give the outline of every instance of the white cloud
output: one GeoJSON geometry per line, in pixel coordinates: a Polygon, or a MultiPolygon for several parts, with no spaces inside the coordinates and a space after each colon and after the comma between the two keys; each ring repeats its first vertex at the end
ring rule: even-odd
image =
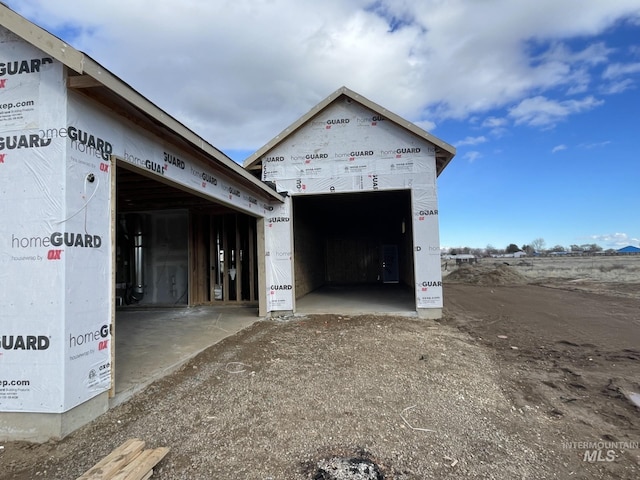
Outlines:
{"type": "Polygon", "coordinates": [[[483,121],[482,126],[485,127],[493,128],[502,127],[506,126],[508,122],[505,118],[489,117],[483,121]]]}
{"type": "Polygon", "coordinates": [[[477,159],[482,157],[481,153],[477,151],[468,151],[470,152],[466,152],[463,156],[464,159],[468,160],[469,163],[474,163],[477,159]]]}
{"type": "Polygon", "coordinates": [[[630,79],[623,79],[625,80],[615,82],[605,85],[601,89],[602,94],[618,94],[630,89],[634,88],[634,82],[630,79]]]}
{"type": "Polygon", "coordinates": [[[607,94],[618,94],[635,87],[635,82],[630,78],[625,78],[635,74],[640,73],[640,62],[636,62],[634,63],[613,63],[607,66],[601,77],[606,81],[601,88],[602,93],[607,94]]]}
{"type": "Polygon", "coordinates": [[[489,128],[492,135],[496,137],[500,137],[505,134],[507,131],[506,125],[507,126],[509,122],[506,118],[491,117],[487,117],[482,123],[482,127],[489,128]]]}
{"type": "Polygon", "coordinates": [[[596,242],[606,244],[604,245],[613,248],[621,248],[625,246],[632,245],[640,245],[640,238],[632,237],[625,233],[614,233],[610,234],[592,235],[590,238],[596,242]]]}
{"type": "Polygon", "coordinates": [[[548,61],[552,60],[563,63],[583,63],[591,65],[596,65],[606,63],[613,50],[601,42],[589,45],[581,51],[572,51],[564,43],[554,43],[540,58],[548,61]]]}
{"type": "Polygon", "coordinates": [[[616,63],[608,65],[603,74],[602,73],[603,78],[608,79],[612,79],[631,74],[640,73],[640,62],[635,63],[624,64],[616,63]]]}
{"type": "Polygon", "coordinates": [[[437,126],[435,122],[430,121],[426,120],[420,120],[418,121],[414,121],[413,123],[422,129],[428,132],[431,132],[436,129],[437,126]]]}
{"type": "Polygon", "coordinates": [[[597,99],[592,96],[588,96],[581,100],[571,100],[559,101],[550,99],[543,96],[537,96],[523,100],[517,105],[509,110],[509,116],[514,119],[516,124],[527,124],[532,126],[545,127],[552,126],[563,120],[570,115],[592,109],[604,103],[603,101],[597,99]]]}
{"type": "Polygon", "coordinates": [[[578,145],[582,148],[589,149],[599,148],[602,148],[612,143],[610,142],[612,141],[600,141],[602,142],[597,142],[586,144],[582,144],[578,145]]]}
{"type": "Polygon", "coordinates": [[[567,146],[563,144],[561,144],[554,147],[553,146],[552,153],[554,153],[568,149],[567,148],[567,146]]]}
{"type": "Polygon", "coordinates": [[[471,145],[476,145],[481,144],[487,142],[487,138],[485,136],[471,137],[469,136],[464,139],[455,143],[454,146],[458,147],[462,146],[471,145]]]}
{"type": "MultiPolygon", "coordinates": [[[[326,0],[322,3],[310,0],[152,1],[111,0],[107,2],[79,0],[5,0],[8,4],[50,30],[56,30],[75,47],[83,51],[220,148],[258,148],[342,84],[402,116],[432,128],[444,118],[463,119],[513,105],[512,118],[521,124],[546,125],[599,104],[590,95],[573,103],[560,99],[539,103],[561,90],[569,95],[586,93],[603,66],[615,53],[604,43],[585,41],[581,48],[569,47],[569,41],[577,37],[584,41],[621,21],[640,18],[638,0],[583,0],[520,2],[509,0],[453,0],[445,3],[440,0],[376,0],[326,0]]],[[[625,69],[628,75],[630,66],[612,68],[606,75],[613,76],[625,69]]],[[[502,134],[507,123],[492,126],[494,135],[502,134]]]]}

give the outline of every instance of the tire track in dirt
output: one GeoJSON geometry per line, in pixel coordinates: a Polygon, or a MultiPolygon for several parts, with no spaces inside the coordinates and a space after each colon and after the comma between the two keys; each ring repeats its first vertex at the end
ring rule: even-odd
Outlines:
{"type": "MultiPolygon", "coordinates": [[[[454,325],[494,351],[499,359],[508,394],[519,408],[532,405],[544,410],[568,438],[597,441],[640,442],[640,409],[629,399],[630,392],[640,392],[640,329],[637,324],[640,300],[553,289],[530,285],[508,286],[487,286],[450,284],[445,286],[445,322],[454,325]]],[[[640,450],[622,452],[607,469],[607,478],[626,478],[626,469],[636,466],[640,458],[640,450]]]]}

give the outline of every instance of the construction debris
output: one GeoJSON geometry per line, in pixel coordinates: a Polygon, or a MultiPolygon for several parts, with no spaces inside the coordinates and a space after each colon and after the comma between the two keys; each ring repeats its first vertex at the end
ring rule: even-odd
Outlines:
{"type": "Polygon", "coordinates": [[[145,442],[138,439],[129,439],[113,451],[76,480],[148,480],[153,474],[153,467],[161,461],[169,452],[169,448],[165,447],[144,450],[145,442]]]}

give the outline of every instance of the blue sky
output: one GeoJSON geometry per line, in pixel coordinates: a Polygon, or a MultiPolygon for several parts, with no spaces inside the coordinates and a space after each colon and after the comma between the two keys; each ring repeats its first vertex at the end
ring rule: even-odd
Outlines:
{"type": "Polygon", "coordinates": [[[505,247],[510,243],[522,245],[543,237],[547,246],[596,243],[606,249],[640,244],[640,168],[637,163],[640,144],[640,3],[636,0],[540,0],[533,2],[506,0],[405,0],[401,1],[333,0],[318,3],[310,0],[234,1],[184,0],[179,4],[166,0],[112,0],[108,2],[88,2],[80,0],[4,0],[12,8],[89,55],[239,163],[342,84],[416,124],[457,148],[457,155],[438,180],[442,246],[505,247]]]}

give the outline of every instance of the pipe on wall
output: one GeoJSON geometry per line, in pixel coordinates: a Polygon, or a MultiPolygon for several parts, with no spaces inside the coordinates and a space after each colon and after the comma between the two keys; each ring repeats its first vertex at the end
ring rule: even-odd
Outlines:
{"type": "Polygon", "coordinates": [[[132,299],[137,302],[141,301],[144,296],[144,252],[143,248],[144,244],[144,240],[141,217],[137,214],[134,218],[133,239],[133,255],[134,259],[133,266],[133,281],[132,299]]]}

